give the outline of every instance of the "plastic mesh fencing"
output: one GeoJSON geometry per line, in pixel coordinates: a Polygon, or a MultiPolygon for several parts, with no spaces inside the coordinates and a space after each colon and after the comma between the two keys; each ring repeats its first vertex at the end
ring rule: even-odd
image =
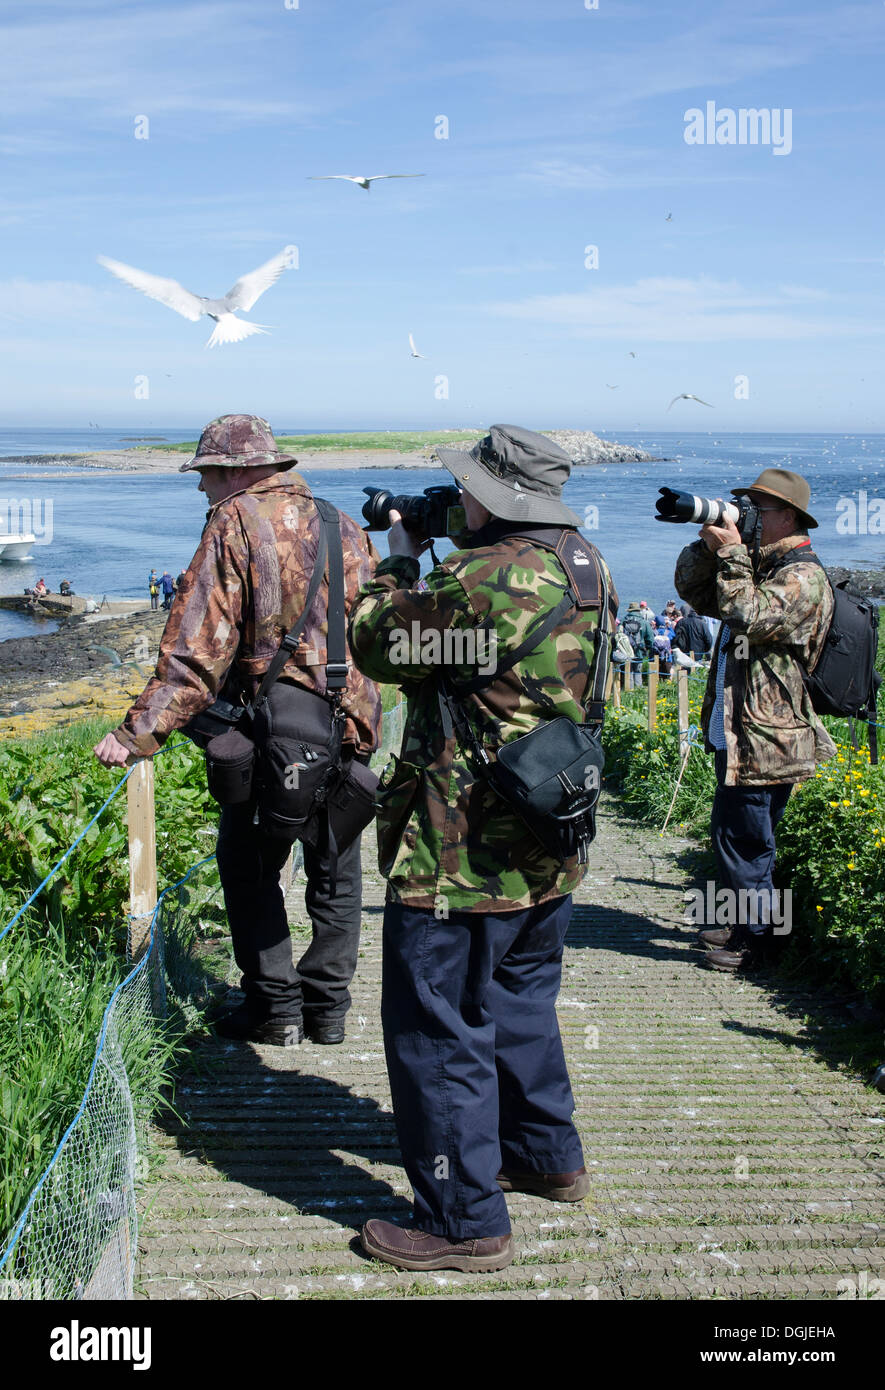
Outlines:
{"type": "MultiPolygon", "coordinates": [[[[152,919],[148,948],[113,992],[104,1013],[89,1076],[80,1105],[30,1196],[0,1257],[0,1299],[125,1300],[133,1297],[138,1233],[136,1187],[147,1171],[148,1128],[179,1039],[199,1022],[208,997],[208,979],[191,949],[207,920],[216,926],[225,919],[214,854],[194,865],[184,878],[161,894],[152,919]]],[[[376,771],[401,741],[405,706],[401,703],[384,715],[381,743],[371,762],[376,771]]],[[[300,844],[295,846],[282,881],[287,900],[303,858],[300,844]]]]}
{"type": "Polygon", "coordinates": [[[136,1183],[146,1170],[147,1132],[177,1041],[199,1017],[206,997],[205,977],[196,969],[190,949],[198,918],[220,895],[214,856],[194,866],[186,877],[162,895],[153,916],[148,949],[113,992],[104,1014],[91,1069],[79,1108],[29,1198],[0,1259],[0,1299],[122,1300],[132,1298],[137,1246],[136,1183]]]}

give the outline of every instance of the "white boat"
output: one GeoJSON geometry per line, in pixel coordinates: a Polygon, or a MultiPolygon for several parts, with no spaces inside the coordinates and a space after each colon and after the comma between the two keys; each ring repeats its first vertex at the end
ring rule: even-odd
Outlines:
{"type": "Polygon", "coordinates": [[[0,531],[0,560],[7,560],[20,561],[32,558],[31,553],[31,547],[37,542],[34,534],[24,532],[5,534],[0,531]]]}

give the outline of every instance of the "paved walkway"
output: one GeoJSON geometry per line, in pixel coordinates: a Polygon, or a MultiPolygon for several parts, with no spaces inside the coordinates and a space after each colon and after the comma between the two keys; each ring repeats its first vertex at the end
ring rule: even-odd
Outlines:
{"type": "Polygon", "coordinates": [[[373,1214],[399,1220],[407,1215],[409,1191],[398,1161],[379,1026],[381,880],[367,869],[365,931],[347,1042],[342,1047],[287,1050],[212,1043],[201,1049],[177,1093],[183,1122],[158,1135],[159,1161],[143,1200],[139,1297],[168,1299],[237,1298],[834,1298],[885,1293],[885,1250],[882,1098],[862,1085],[849,1064],[857,1028],[848,1013],[796,988],[733,979],[700,966],[694,931],[682,925],[685,842],[618,819],[607,807],[570,928],[559,1012],[593,1192],[577,1208],[514,1194],[509,1200],[518,1254],[514,1265],[497,1275],[399,1273],[359,1255],[354,1236],[373,1214]]]}

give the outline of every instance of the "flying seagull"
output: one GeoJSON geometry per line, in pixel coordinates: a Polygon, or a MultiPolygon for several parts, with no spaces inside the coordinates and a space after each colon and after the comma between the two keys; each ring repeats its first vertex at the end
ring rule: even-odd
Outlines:
{"type": "Polygon", "coordinates": [[[681,399],[692,400],[697,402],[710,408],[714,408],[708,403],[703,401],[695,395],[691,393],[682,393],[674,397],[667,408],[668,412],[676,402],[681,399]]]}
{"type": "Polygon", "coordinates": [[[673,216],[672,213],[668,213],[665,218],[665,220],[669,222],[673,220],[673,216]]]}
{"type": "Polygon", "coordinates": [[[413,336],[410,332],[409,337],[410,355],[414,358],[421,358],[422,360],[426,360],[426,356],[418,352],[414,340],[413,336]]]}
{"type": "Polygon", "coordinates": [[[371,182],[381,179],[423,177],[423,174],[384,174],[371,176],[357,175],[306,176],[312,180],[344,180],[349,181],[369,191],[371,182]]]}
{"type": "Polygon", "coordinates": [[[631,351],[627,354],[632,358],[636,358],[637,355],[635,351],[631,351]]]}
{"type": "Polygon", "coordinates": [[[619,385],[613,385],[606,383],[607,388],[610,389],[614,390],[615,389],[619,389],[619,385]]]}
{"type": "Polygon", "coordinates": [[[173,279],[156,276],[102,256],[97,257],[100,264],[125,283],[174,310],[194,323],[204,314],[215,320],[216,326],[206,345],[210,347],[239,341],[254,334],[267,332],[266,327],[235,317],[235,310],[250,310],[261,294],[271,286],[290,262],[290,252],[287,248],[256,269],[240,278],[222,299],[212,299],[194,294],[173,279]]]}

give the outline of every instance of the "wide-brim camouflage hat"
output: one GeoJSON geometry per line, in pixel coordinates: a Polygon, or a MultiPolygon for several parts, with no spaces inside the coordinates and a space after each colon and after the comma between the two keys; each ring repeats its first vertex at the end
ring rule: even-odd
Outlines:
{"type": "Polygon", "coordinates": [[[732,495],[739,497],[749,493],[760,493],[774,497],[793,509],[808,528],[818,528],[818,523],[807,510],[810,500],[810,486],[802,476],[790,470],[775,468],[769,468],[762,471],[756,481],[744,487],[732,490],[732,495]]]}
{"type": "Polygon", "coordinates": [[[195,456],[179,468],[180,472],[210,467],[226,467],[237,468],[276,464],[290,467],[297,463],[297,458],[280,453],[269,423],[261,417],[242,414],[232,414],[216,418],[202,431],[195,456]]]}
{"type": "Polygon", "coordinates": [[[440,448],[434,451],[445,468],[451,472],[458,486],[467,491],[495,517],[507,520],[580,526],[583,520],[560,500],[561,491],[571,472],[571,459],[565,451],[544,435],[511,425],[492,425],[488,434],[468,451],[440,448]]]}

